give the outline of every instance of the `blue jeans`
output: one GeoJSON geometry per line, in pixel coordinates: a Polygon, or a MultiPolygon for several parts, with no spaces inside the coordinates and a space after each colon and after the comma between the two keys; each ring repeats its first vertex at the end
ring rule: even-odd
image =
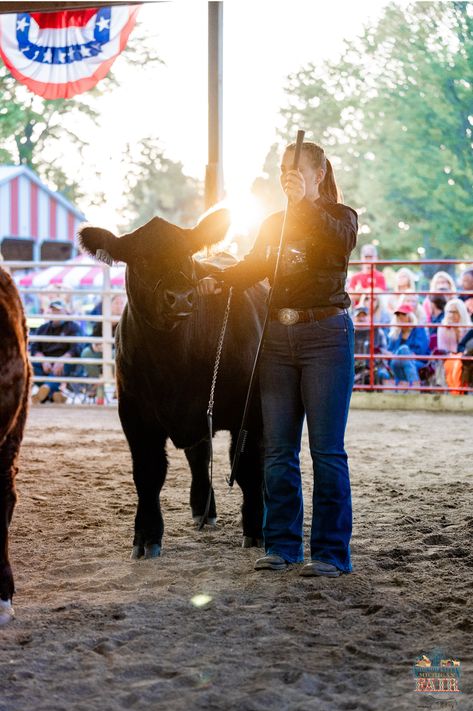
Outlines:
{"type": "MultiPolygon", "coordinates": [[[[44,382],[39,382],[36,384],[41,385],[46,384],[50,387],[49,399],[52,399],[52,394],[59,391],[60,382],[50,382],[48,378],[48,374],[45,374],[43,368],[42,363],[33,363],[33,371],[36,376],[42,376],[45,378],[44,382]]],[[[72,376],[81,375],[81,366],[73,365],[66,363],[64,366],[64,376],[72,376]]],[[[50,373],[49,376],[53,376],[50,373]]]]}
{"type": "Polygon", "coordinates": [[[349,545],[352,529],[352,503],[347,455],[344,448],[344,436],[354,378],[354,330],[350,316],[345,312],[322,320],[286,326],[275,320],[269,322],[260,363],[260,379],[264,432],[264,507],[263,530],[266,552],[278,554],[290,562],[301,562],[303,558],[303,500],[299,458],[304,415],[307,419],[310,450],[313,464],[313,502],[310,546],[311,558],[333,564],[347,573],[352,570],[349,545]]]}
{"type": "MultiPolygon", "coordinates": [[[[407,381],[410,385],[414,382],[419,380],[419,368],[426,364],[421,361],[415,360],[401,360],[393,359],[390,364],[392,370],[395,378],[395,384],[398,384],[400,380],[407,381]]],[[[396,355],[411,355],[413,351],[405,344],[398,348],[396,355]]]]}

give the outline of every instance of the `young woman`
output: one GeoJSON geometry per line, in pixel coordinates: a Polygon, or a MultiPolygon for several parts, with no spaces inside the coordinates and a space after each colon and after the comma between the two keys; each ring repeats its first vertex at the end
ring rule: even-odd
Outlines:
{"type": "MultiPolygon", "coordinates": [[[[401,267],[395,274],[394,292],[415,292],[416,290],[417,275],[407,267],[401,267]]],[[[392,315],[401,302],[402,294],[395,293],[388,296],[386,305],[388,312],[392,315]]]]}
{"type": "MultiPolygon", "coordinates": [[[[456,292],[457,290],[455,282],[452,276],[446,272],[441,270],[435,273],[430,281],[429,290],[431,292],[438,292],[442,291],[451,292],[456,292]]],[[[424,300],[422,305],[425,312],[427,321],[431,320],[432,313],[431,304],[431,299],[434,295],[427,295],[424,300]]],[[[453,297],[451,295],[447,296],[447,300],[453,297]]]]}
{"type": "MultiPolygon", "coordinates": [[[[338,202],[339,194],[330,162],[319,144],[304,142],[298,170],[292,170],[295,144],[286,147],[281,164],[281,185],[288,199],[286,242],[261,359],[259,372],[264,428],[264,482],[265,506],[263,528],[266,555],[255,563],[255,569],[281,570],[304,559],[303,536],[303,501],[299,459],[303,422],[306,415],[314,474],[313,501],[310,547],[311,562],[302,569],[302,575],[323,575],[333,577],[352,571],[349,545],[352,529],[352,507],[348,464],[344,444],[344,436],[354,376],[354,340],[353,325],[347,310],[351,304],[345,286],[349,255],[355,246],[358,226],[357,215],[353,209],[338,202]]],[[[226,285],[244,289],[265,278],[273,277],[284,214],[276,212],[264,221],[252,250],[240,263],[223,270],[221,278],[226,285]]],[[[200,294],[219,292],[218,280],[208,276],[199,283],[200,294]]]]}
{"type": "Polygon", "coordinates": [[[458,345],[465,335],[471,325],[470,318],[466,307],[464,301],[458,298],[453,298],[446,302],[442,324],[439,326],[437,334],[437,345],[438,349],[451,353],[456,353],[458,350],[458,345]]]}

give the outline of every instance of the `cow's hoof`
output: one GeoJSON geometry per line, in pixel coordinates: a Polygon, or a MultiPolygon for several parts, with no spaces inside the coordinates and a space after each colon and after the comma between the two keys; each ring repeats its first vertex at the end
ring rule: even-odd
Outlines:
{"type": "Polygon", "coordinates": [[[242,547],[245,548],[249,548],[253,547],[262,548],[264,547],[264,543],[263,539],[249,536],[244,536],[243,538],[242,547]]]}
{"type": "Polygon", "coordinates": [[[159,557],[161,553],[161,546],[158,544],[148,544],[150,545],[145,545],[144,550],[144,558],[147,559],[151,559],[159,557]]]}
{"type": "Polygon", "coordinates": [[[138,545],[134,545],[132,549],[132,550],[130,558],[133,560],[137,560],[143,557],[145,553],[145,551],[144,546],[138,545]]]}
{"type": "Polygon", "coordinates": [[[0,599],[0,626],[7,624],[14,619],[14,610],[10,600],[6,601],[0,599]]]}
{"type": "MultiPolygon", "coordinates": [[[[206,522],[205,523],[210,526],[212,527],[216,527],[217,522],[217,518],[215,517],[211,517],[213,518],[207,518],[206,522]]],[[[201,520],[202,516],[193,516],[193,521],[196,526],[200,525],[201,520]]]]}

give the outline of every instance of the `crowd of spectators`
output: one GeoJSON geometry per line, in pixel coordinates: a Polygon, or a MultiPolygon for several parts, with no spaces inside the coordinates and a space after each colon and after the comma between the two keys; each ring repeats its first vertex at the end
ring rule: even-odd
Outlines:
{"type": "MultiPolygon", "coordinates": [[[[102,322],[71,320],[69,316],[71,307],[65,299],[53,298],[44,308],[43,321],[38,327],[31,329],[29,333],[42,339],[30,339],[30,353],[33,359],[34,374],[43,380],[38,381],[33,391],[32,400],[36,403],[54,402],[63,403],[80,395],[91,398],[99,404],[103,404],[105,393],[103,384],[84,384],[80,382],[60,381],[61,376],[79,378],[87,377],[100,379],[103,371],[101,363],[94,364],[86,361],[93,360],[102,360],[103,343],[95,340],[75,342],[52,340],[41,340],[49,336],[60,337],[102,338],[102,322]],[[72,359],[71,363],[53,360],[57,358],[72,359]]],[[[112,334],[113,336],[126,301],[124,294],[115,294],[111,300],[112,334]]],[[[98,302],[88,314],[95,316],[102,314],[102,302],[98,302]]]]}
{"type": "Polygon", "coordinates": [[[373,373],[375,385],[392,385],[401,389],[411,387],[453,387],[467,384],[461,374],[472,369],[460,366],[462,355],[473,356],[473,267],[463,271],[457,284],[453,276],[444,270],[437,271],[422,289],[418,285],[422,277],[407,267],[401,267],[389,278],[373,264],[378,258],[376,246],[364,245],[361,251],[361,269],[349,277],[347,288],[352,300],[352,315],[355,331],[355,384],[371,385],[370,360],[359,356],[374,353],[373,373]],[[447,356],[445,360],[430,356],[447,356]]]}
{"type": "MultiPolygon", "coordinates": [[[[473,356],[473,266],[464,270],[457,283],[452,275],[443,269],[434,273],[429,283],[418,287],[424,277],[405,265],[387,275],[375,266],[378,256],[375,244],[364,244],[361,250],[361,268],[349,277],[346,285],[352,301],[351,311],[355,329],[355,384],[368,385],[372,384],[370,359],[361,357],[374,353],[373,365],[374,383],[403,387],[436,386],[453,388],[462,384],[472,386],[473,362],[461,361],[463,355],[473,356]],[[431,356],[447,356],[446,360],[429,358],[431,356]],[[465,372],[469,373],[467,382],[464,377],[465,372]]],[[[80,361],[101,360],[103,345],[98,341],[84,342],[39,341],[33,340],[29,343],[31,355],[38,359],[33,365],[35,376],[44,377],[34,388],[33,400],[38,403],[50,401],[65,402],[79,390],[93,396],[97,402],[104,402],[104,385],[82,387],[60,381],[61,376],[101,378],[103,365],[80,361]],[[70,358],[73,362],[56,362],[55,358],[70,358]]],[[[69,320],[68,316],[73,310],[67,294],[58,294],[41,301],[42,323],[29,331],[39,336],[80,336],[102,338],[102,322],[69,320]]],[[[113,296],[111,302],[113,334],[126,302],[126,296],[120,293],[113,296]]],[[[100,301],[87,312],[91,315],[102,315],[102,305],[100,301]]]]}

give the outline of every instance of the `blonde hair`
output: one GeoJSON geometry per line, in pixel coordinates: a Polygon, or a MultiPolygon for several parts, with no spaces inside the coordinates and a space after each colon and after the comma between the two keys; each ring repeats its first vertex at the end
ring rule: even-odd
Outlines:
{"type": "Polygon", "coordinates": [[[456,285],[453,278],[445,271],[442,270],[435,273],[432,278],[430,282],[429,291],[436,291],[440,290],[435,286],[437,279],[441,278],[445,279],[449,284],[449,291],[456,292],[457,290],[456,285]]]}
{"type": "MultiPolygon", "coordinates": [[[[401,333],[402,329],[408,327],[407,324],[400,324],[397,315],[394,313],[391,322],[391,327],[389,331],[389,337],[394,339],[398,338],[401,333]]],[[[409,319],[410,324],[415,325],[419,322],[414,312],[405,314],[409,319]]]]}
{"type": "MultiPolygon", "coordinates": [[[[379,312],[383,311],[382,295],[375,293],[373,295],[374,298],[373,313],[374,316],[378,316],[379,312]]],[[[371,306],[370,301],[370,294],[362,294],[357,304],[357,308],[358,307],[362,306],[368,309],[368,313],[370,313],[371,306]]]]}
{"type": "Polygon", "coordinates": [[[458,312],[460,316],[460,320],[457,327],[471,327],[471,321],[470,316],[467,309],[464,301],[458,298],[453,298],[448,300],[445,306],[443,319],[442,320],[442,324],[448,323],[448,313],[453,309],[449,307],[455,308],[458,312]]]}
{"type": "Polygon", "coordinates": [[[408,290],[414,292],[416,289],[416,285],[417,277],[412,270],[407,267],[402,267],[395,273],[395,284],[396,286],[395,291],[399,291],[398,285],[400,276],[407,276],[409,283],[408,290]]]}

